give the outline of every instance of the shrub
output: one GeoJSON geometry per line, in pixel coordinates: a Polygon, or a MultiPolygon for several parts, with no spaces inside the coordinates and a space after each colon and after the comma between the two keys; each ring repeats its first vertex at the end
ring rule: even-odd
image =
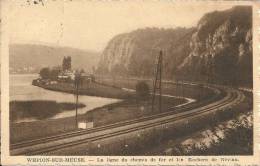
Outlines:
{"type": "Polygon", "coordinates": [[[149,86],[146,82],[142,81],[141,81],[137,83],[136,86],[136,94],[138,99],[144,100],[148,99],[150,90],[149,91],[149,86]]]}
{"type": "Polygon", "coordinates": [[[55,80],[57,79],[60,72],[61,72],[60,69],[56,68],[51,68],[51,69],[47,67],[46,68],[42,68],[40,71],[40,73],[39,73],[41,78],[44,79],[48,79],[55,80]]]}
{"type": "Polygon", "coordinates": [[[41,72],[39,73],[42,79],[48,79],[50,74],[50,69],[48,68],[43,68],[39,71],[41,72]]]}

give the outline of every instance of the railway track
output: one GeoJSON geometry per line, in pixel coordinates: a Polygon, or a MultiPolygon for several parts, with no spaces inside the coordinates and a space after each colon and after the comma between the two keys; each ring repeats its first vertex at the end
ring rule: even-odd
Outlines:
{"type": "Polygon", "coordinates": [[[80,130],[66,133],[47,137],[43,138],[26,141],[11,144],[11,148],[9,149],[16,149],[41,143],[49,142],[50,141],[59,140],[60,138],[78,136],[76,135],[88,134],[94,131],[100,131],[115,127],[121,126],[124,125],[129,125],[140,121],[144,121],[162,117],[167,116],[192,109],[200,107],[204,105],[206,105],[221,98],[221,97],[225,96],[225,91],[221,91],[217,89],[217,91],[215,88],[217,95],[214,96],[203,101],[188,104],[181,107],[172,108],[168,108],[168,111],[161,113],[156,114],[145,117],[143,117],[136,119],[120,122],[98,127],[92,129],[80,130]]]}
{"type": "Polygon", "coordinates": [[[205,113],[211,112],[223,109],[227,107],[232,107],[232,105],[237,104],[244,99],[244,95],[240,92],[236,90],[222,88],[218,88],[220,94],[215,97],[210,99],[205,102],[200,102],[196,104],[193,103],[179,108],[171,112],[171,111],[146,117],[128,121],[116,123],[115,124],[99,127],[88,130],[82,130],[63,134],[55,136],[38,139],[14,144],[11,145],[11,155],[45,155],[50,153],[55,150],[60,149],[67,148],[73,146],[77,146],[86,143],[116,136],[127,133],[145,129],[164,124],[171,123],[175,121],[181,120],[196,116],[199,116],[205,113]],[[102,133],[88,137],[84,137],[84,136],[99,132],[102,133]],[[104,133],[103,131],[107,131],[118,128],[120,129],[118,130],[104,133]],[[71,138],[75,138],[77,137],[83,137],[76,140],[69,140],[71,138]],[[46,144],[50,143],[51,142],[54,144],[47,146],[46,144]],[[59,140],[66,140],[68,141],[62,141],[59,144],[59,140]],[[127,126],[129,127],[122,128],[122,126],[127,126]]]}

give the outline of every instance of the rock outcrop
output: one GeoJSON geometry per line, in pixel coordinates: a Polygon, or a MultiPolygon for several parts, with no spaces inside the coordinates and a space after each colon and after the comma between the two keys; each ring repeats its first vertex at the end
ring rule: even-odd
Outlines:
{"type": "Polygon", "coordinates": [[[191,52],[178,67],[179,71],[185,72],[189,75],[194,75],[200,78],[207,77],[215,82],[224,83],[243,83],[252,81],[252,14],[251,7],[233,7],[235,8],[221,12],[215,12],[207,14],[199,21],[196,31],[192,34],[190,45],[191,52]]]}
{"type": "Polygon", "coordinates": [[[128,33],[117,35],[110,41],[103,52],[96,73],[124,75],[127,76],[150,77],[154,74],[155,63],[159,50],[163,50],[164,54],[163,61],[163,74],[165,78],[188,79],[199,81],[210,81],[220,83],[235,83],[252,85],[252,11],[251,7],[243,6],[237,6],[228,10],[222,11],[217,11],[206,14],[200,19],[196,27],[192,28],[185,28],[165,29],[151,28],[141,29],[128,33]]]}
{"type": "Polygon", "coordinates": [[[141,29],[131,32],[132,33],[121,34],[113,38],[108,44],[101,56],[97,71],[98,73],[109,74],[129,75],[134,76],[144,76],[148,77],[153,75],[153,71],[156,58],[160,50],[164,50],[164,73],[170,75],[174,71],[173,67],[182,61],[185,55],[187,56],[188,50],[185,50],[188,48],[190,36],[194,30],[193,28],[187,29],[186,28],[168,29],[147,28],[145,29],[141,29]]]}

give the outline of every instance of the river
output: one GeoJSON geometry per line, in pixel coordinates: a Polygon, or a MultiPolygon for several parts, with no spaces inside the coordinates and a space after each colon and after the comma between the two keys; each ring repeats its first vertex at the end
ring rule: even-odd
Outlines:
{"type": "MultiPolygon", "coordinates": [[[[10,99],[11,101],[15,100],[20,101],[44,100],[52,100],[58,102],[69,102],[74,103],[75,101],[75,95],[61,92],[57,92],[43,89],[44,88],[37,87],[32,85],[32,80],[37,78],[39,76],[36,74],[25,74],[23,75],[10,75],[10,99]]],[[[87,106],[78,110],[78,115],[83,114],[90,110],[110,104],[115,103],[120,101],[122,100],[116,99],[99,97],[87,96],[80,95],[79,98],[79,102],[84,104],[87,106]]],[[[55,119],[68,117],[75,116],[75,110],[71,110],[73,111],[66,111],[59,113],[52,117],[51,118],[51,119],[55,119]]],[[[14,122],[16,123],[37,121],[37,119],[35,118],[23,118],[25,119],[20,119],[14,122]]]]}

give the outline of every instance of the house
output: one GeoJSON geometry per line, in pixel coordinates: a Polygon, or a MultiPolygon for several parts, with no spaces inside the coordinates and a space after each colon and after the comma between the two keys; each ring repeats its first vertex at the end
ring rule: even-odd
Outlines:
{"type": "Polygon", "coordinates": [[[63,81],[74,81],[75,79],[75,72],[70,70],[66,70],[61,72],[60,73],[58,76],[58,80],[63,81]]]}

